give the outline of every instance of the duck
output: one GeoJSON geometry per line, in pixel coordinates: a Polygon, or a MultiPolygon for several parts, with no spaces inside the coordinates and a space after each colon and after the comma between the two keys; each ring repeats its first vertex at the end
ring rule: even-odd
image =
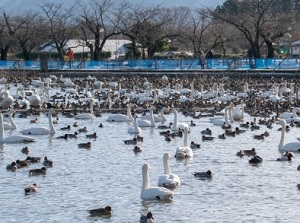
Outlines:
{"type": "Polygon", "coordinates": [[[102,123],[100,123],[98,127],[103,128],[104,127],[102,123]]]}
{"type": "Polygon", "coordinates": [[[240,127],[245,128],[250,128],[250,123],[248,122],[244,123],[242,123],[241,122],[240,127]]]}
{"type": "Polygon", "coordinates": [[[89,134],[85,136],[88,138],[97,138],[97,133],[95,132],[93,134],[89,134]]]}
{"type": "Polygon", "coordinates": [[[133,152],[136,154],[142,152],[143,148],[142,150],[142,147],[136,145],[135,147],[134,145],[133,152]]]}
{"type": "Polygon", "coordinates": [[[76,122],[74,122],[73,127],[78,127],[80,125],[76,122]]]}
{"type": "Polygon", "coordinates": [[[68,139],[68,134],[63,134],[65,135],[59,136],[58,135],[57,139],[68,139]]]}
{"type": "Polygon", "coordinates": [[[246,130],[243,130],[238,127],[235,128],[235,133],[238,134],[240,134],[246,132],[246,130]]]}
{"type": "Polygon", "coordinates": [[[135,138],[138,140],[136,141],[143,142],[144,138],[142,136],[138,135],[137,134],[135,138]]]}
{"type": "Polygon", "coordinates": [[[170,121],[169,125],[160,125],[156,128],[163,129],[171,129],[173,123],[171,122],[170,121]]]}
{"type": "Polygon", "coordinates": [[[171,158],[169,154],[170,153],[165,153],[163,157],[164,170],[164,174],[163,175],[159,177],[158,182],[158,186],[161,187],[174,188],[180,185],[180,179],[178,175],[174,174],[172,174],[170,168],[168,160],[171,158]]]}
{"type": "Polygon", "coordinates": [[[7,165],[6,170],[14,172],[15,171],[18,169],[16,162],[12,162],[11,164],[7,165]]]}
{"type": "Polygon", "coordinates": [[[190,122],[190,126],[196,126],[196,125],[193,121],[192,119],[190,122]]]}
{"type": "Polygon", "coordinates": [[[74,132],[74,134],[70,134],[70,133],[64,135],[67,135],[67,138],[78,138],[78,132],[76,132],[78,131],[74,132]]]}
{"type": "Polygon", "coordinates": [[[137,143],[137,138],[133,138],[132,140],[124,140],[124,143],[127,144],[136,145],[137,143]]]}
{"type": "Polygon", "coordinates": [[[68,126],[64,127],[63,127],[59,130],[71,130],[71,128],[69,124],[68,126]]]}
{"type": "Polygon", "coordinates": [[[192,149],[196,149],[200,148],[201,145],[196,143],[193,141],[192,140],[190,146],[192,149]]]}
{"type": "Polygon", "coordinates": [[[293,154],[291,153],[287,153],[285,154],[283,155],[285,156],[278,158],[277,157],[277,161],[292,161],[293,154]]]}
{"type": "Polygon", "coordinates": [[[165,141],[172,141],[173,140],[173,136],[170,134],[166,135],[165,136],[165,141]]]}
{"type": "Polygon", "coordinates": [[[35,169],[29,170],[29,174],[30,176],[37,175],[45,175],[47,171],[47,168],[45,167],[43,167],[39,169],[35,169]]]}
{"type": "Polygon", "coordinates": [[[297,188],[300,189],[300,184],[297,184],[297,188]]]}
{"type": "Polygon", "coordinates": [[[88,143],[79,143],[78,146],[80,148],[90,148],[91,146],[91,142],[86,142],[88,143]]]}
{"type": "Polygon", "coordinates": [[[43,165],[47,167],[53,167],[53,161],[48,159],[46,155],[44,158],[44,160],[43,165]]]}
{"type": "Polygon", "coordinates": [[[151,212],[149,212],[145,215],[142,215],[141,213],[140,223],[157,223],[157,222],[153,217],[153,216],[151,212]]]}
{"type": "Polygon", "coordinates": [[[30,151],[29,147],[27,145],[25,148],[24,146],[21,150],[22,153],[28,154],[30,151]]]}
{"type": "Polygon", "coordinates": [[[53,120],[53,124],[59,124],[59,118],[57,116],[55,120],[53,120]]]}
{"type": "Polygon", "coordinates": [[[201,131],[201,134],[211,135],[212,134],[212,130],[208,128],[206,128],[206,129],[201,131]]]}
{"type": "Polygon", "coordinates": [[[27,195],[31,193],[34,193],[39,191],[39,187],[38,184],[34,183],[33,184],[28,186],[24,188],[25,194],[27,195]]]}
{"type": "Polygon", "coordinates": [[[36,163],[40,162],[41,158],[39,157],[37,157],[27,156],[26,160],[31,163],[36,163]]]}
{"type": "Polygon", "coordinates": [[[26,167],[27,167],[31,164],[26,160],[18,160],[20,159],[16,160],[16,162],[18,169],[26,167]]]}
{"type": "Polygon", "coordinates": [[[203,177],[207,178],[211,178],[212,177],[212,173],[211,170],[207,170],[206,172],[195,172],[192,174],[196,177],[198,177],[205,178],[203,177]]]}
{"type": "Polygon", "coordinates": [[[88,212],[91,214],[89,215],[102,216],[111,216],[112,214],[112,210],[111,206],[107,206],[104,208],[100,208],[88,210],[88,212]]]}
{"type": "Polygon", "coordinates": [[[88,131],[86,125],[85,127],[78,129],[79,134],[80,133],[83,132],[87,132],[88,131]]]}
{"type": "Polygon", "coordinates": [[[202,141],[210,141],[214,139],[215,138],[211,136],[207,136],[203,135],[202,137],[202,141]]]}
{"type": "Polygon", "coordinates": [[[143,180],[141,193],[140,195],[141,199],[146,200],[172,200],[174,195],[174,193],[168,189],[164,187],[150,187],[149,176],[149,166],[146,162],[142,167],[142,178],[143,180]]]}
{"type": "Polygon", "coordinates": [[[259,134],[261,135],[254,135],[253,138],[259,140],[264,140],[264,134],[259,134]]]}
{"type": "Polygon", "coordinates": [[[30,120],[30,123],[38,123],[38,118],[34,118],[36,119],[30,120]]]}
{"type": "Polygon", "coordinates": [[[217,136],[219,137],[217,138],[222,139],[226,139],[226,134],[224,133],[217,136]]]}
{"type": "Polygon", "coordinates": [[[253,148],[249,150],[240,150],[239,153],[238,151],[236,155],[239,156],[245,156],[243,155],[251,156],[255,156],[256,155],[256,151],[255,148],[253,148]]]}
{"type": "Polygon", "coordinates": [[[257,163],[261,163],[263,160],[260,156],[256,155],[248,161],[250,162],[248,163],[256,164],[257,163]]]}

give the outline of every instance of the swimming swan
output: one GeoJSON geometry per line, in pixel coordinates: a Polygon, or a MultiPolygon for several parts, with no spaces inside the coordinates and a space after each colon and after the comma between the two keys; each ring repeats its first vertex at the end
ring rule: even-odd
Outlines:
{"type": "Polygon", "coordinates": [[[282,119],[283,120],[280,120],[279,124],[282,125],[281,136],[280,142],[278,146],[278,149],[282,151],[292,151],[290,152],[300,151],[300,142],[290,142],[286,144],[285,143],[285,137],[286,121],[282,119]]]}
{"type": "Polygon", "coordinates": [[[94,101],[93,98],[90,102],[90,113],[85,113],[79,114],[74,117],[77,119],[95,119],[96,117],[93,111],[93,105],[94,101]]]}
{"type": "Polygon", "coordinates": [[[121,114],[116,114],[110,115],[107,119],[107,121],[112,122],[126,122],[133,121],[133,118],[131,114],[131,109],[133,106],[133,104],[129,103],[127,106],[127,115],[121,114]]]}
{"type": "Polygon", "coordinates": [[[13,130],[17,129],[17,127],[12,117],[12,115],[13,115],[15,111],[14,110],[10,110],[9,113],[9,123],[4,122],[3,125],[4,123],[4,130],[13,130]]]}
{"type": "Polygon", "coordinates": [[[180,127],[180,129],[184,129],[186,126],[188,130],[189,129],[189,125],[185,123],[178,123],[178,113],[176,109],[173,109],[174,119],[173,126],[172,124],[171,130],[173,131],[177,131],[180,127]]]}
{"type": "Polygon", "coordinates": [[[0,115],[0,143],[22,143],[33,142],[36,140],[33,138],[21,135],[16,135],[5,137],[4,133],[3,120],[3,116],[1,112],[0,115]]]}
{"type": "Polygon", "coordinates": [[[175,187],[180,185],[180,179],[178,175],[174,174],[172,174],[170,169],[168,159],[169,161],[170,157],[169,153],[165,153],[163,157],[164,171],[164,175],[160,176],[158,180],[158,186],[166,187],[175,188],[175,187]]]}
{"type": "Polygon", "coordinates": [[[182,147],[178,147],[176,151],[175,157],[178,158],[186,158],[193,157],[193,153],[192,149],[188,146],[187,139],[188,129],[186,128],[184,128],[184,143],[182,147]]]}
{"type": "Polygon", "coordinates": [[[56,131],[53,124],[52,117],[52,113],[55,111],[52,109],[50,109],[48,114],[49,128],[49,129],[45,127],[35,127],[27,129],[21,131],[22,134],[29,135],[40,135],[51,134],[55,134],[56,132],[56,131]]]}
{"type": "Polygon", "coordinates": [[[148,164],[144,164],[142,167],[142,173],[143,181],[142,190],[140,196],[142,199],[147,200],[171,200],[173,197],[174,193],[167,189],[163,187],[150,187],[149,178],[149,166],[148,164]]]}
{"type": "Polygon", "coordinates": [[[135,134],[141,134],[141,128],[139,127],[138,126],[136,118],[136,116],[134,116],[133,126],[130,126],[128,129],[128,133],[135,134]]]}

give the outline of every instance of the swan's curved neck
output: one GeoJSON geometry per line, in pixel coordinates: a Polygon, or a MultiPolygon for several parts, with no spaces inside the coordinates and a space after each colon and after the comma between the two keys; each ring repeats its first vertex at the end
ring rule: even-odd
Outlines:
{"type": "Polygon", "coordinates": [[[282,127],[281,136],[279,145],[278,146],[279,150],[280,149],[284,146],[285,142],[285,138],[286,124],[284,123],[283,122],[282,127]]]}
{"type": "Polygon", "coordinates": [[[127,115],[128,117],[132,122],[133,118],[131,114],[131,105],[128,105],[127,108],[127,115]]]}
{"type": "Polygon", "coordinates": [[[160,113],[161,119],[161,123],[164,123],[166,120],[166,118],[164,114],[165,108],[163,108],[160,113]]]}
{"type": "Polygon", "coordinates": [[[184,147],[188,147],[187,138],[188,131],[187,128],[184,128],[184,147]]]}
{"type": "Polygon", "coordinates": [[[53,124],[52,115],[52,110],[50,110],[48,115],[49,117],[48,116],[49,122],[50,133],[54,134],[56,132],[53,124]]]}
{"type": "Polygon", "coordinates": [[[93,117],[95,117],[95,115],[93,111],[93,100],[91,100],[90,105],[90,112],[93,117]]]}
{"type": "Polygon", "coordinates": [[[177,110],[174,110],[174,122],[173,127],[174,125],[176,129],[177,127],[177,120],[178,116],[177,118],[178,113],[177,110]]]}
{"type": "Polygon", "coordinates": [[[164,157],[164,172],[166,175],[170,175],[171,173],[168,160],[168,157],[164,157]]]}
{"type": "Polygon", "coordinates": [[[232,124],[234,121],[232,114],[232,110],[230,107],[228,113],[230,121],[232,124]]]}
{"type": "Polygon", "coordinates": [[[146,190],[146,189],[150,188],[149,178],[149,174],[147,170],[143,170],[143,180],[142,191],[146,190]]]}
{"type": "Polygon", "coordinates": [[[3,120],[3,116],[4,115],[0,114],[0,129],[1,127],[0,132],[0,142],[3,142],[4,140],[4,131],[3,120]]]}
{"type": "Polygon", "coordinates": [[[9,116],[9,118],[10,124],[12,128],[12,129],[16,129],[17,127],[12,117],[12,113],[10,111],[9,116]]]}
{"type": "Polygon", "coordinates": [[[150,108],[150,117],[151,127],[155,127],[155,123],[153,114],[153,110],[154,109],[150,108]]]}
{"type": "Polygon", "coordinates": [[[229,121],[228,120],[228,109],[231,109],[226,107],[225,110],[224,119],[225,117],[225,123],[226,125],[230,125],[229,121]]]}
{"type": "Polygon", "coordinates": [[[135,116],[134,119],[134,127],[136,131],[138,130],[138,126],[137,121],[135,116]]]}

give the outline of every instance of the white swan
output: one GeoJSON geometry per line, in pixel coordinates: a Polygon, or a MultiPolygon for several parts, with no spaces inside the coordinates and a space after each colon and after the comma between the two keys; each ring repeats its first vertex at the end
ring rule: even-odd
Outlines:
{"type": "Polygon", "coordinates": [[[94,101],[95,100],[91,99],[90,104],[90,113],[83,113],[76,115],[75,116],[76,119],[94,119],[96,118],[94,113],[93,110],[93,105],[94,101]]]}
{"type": "Polygon", "coordinates": [[[137,122],[138,126],[141,127],[155,127],[155,123],[153,115],[153,109],[156,108],[152,106],[151,108],[150,106],[150,120],[142,119],[138,119],[137,122]]]}
{"type": "MultiPolygon", "coordinates": [[[[163,122],[161,114],[163,113],[161,111],[160,115],[161,116],[152,114],[153,117],[155,122],[163,122]]],[[[140,118],[140,119],[145,120],[151,121],[151,114],[146,114],[148,115],[142,115],[140,118]]],[[[156,109],[154,106],[153,109],[156,109]]]]}
{"type": "Polygon", "coordinates": [[[286,121],[284,120],[280,120],[280,122],[278,122],[282,125],[282,129],[280,143],[279,142],[278,148],[279,150],[284,151],[296,152],[300,151],[300,142],[290,142],[286,144],[285,143],[285,139],[286,125],[286,121]]]}
{"type": "Polygon", "coordinates": [[[141,130],[138,126],[136,118],[136,116],[134,116],[133,126],[130,126],[128,129],[128,133],[135,134],[141,134],[141,130]]]}
{"type": "Polygon", "coordinates": [[[127,106],[127,115],[121,114],[116,114],[110,115],[107,119],[107,121],[112,122],[126,122],[133,121],[133,118],[131,114],[131,109],[133,106],[133,104],[129,103],[127,106]]]}
{"type": "Polygon", "coordinates": [[[174,119],[174,121],[171,129],[172,131],[176,131],[180,129],[178,128],[182,129],[187,128],[189,131],[189,124],[183,123],[178,123],[178,113],[176,109],[173,109],[174,119]]]}
{"type": "Polygon", "coordinates": [[[4,131],[3,120],[3,116],[1,112],[0,115],[0,143],[22,143],[33,142],[36,140],[33,138],[21,135],[16,135],[5,137],[4,131]]]}
{"type": "Polygon", "coordinates": [[[289,119],[298,118],[297,112],[299,112],[300,110],[300,108],[298,107],[294,107],[296,108],[293,108],[292,112],[285,112],[279,115],[279,118],[284,119],[289,119]]]}
{"type": "Polygon", "coordinates": [[[13,130],[17,129],[17,127],[12,117],[12,115],[13,115],[15,111],[14,110],[10,110],[9,113],[9,123],[4,122],[3,124],[4,126],[4,130],[13,130]]]}
{"type": "Polygon", "coordinates": [[[4,108],[8,108],[13,104],[14,100],[12,96],[11,95],[10,96],[8,92],[4,92],[1,96],[2,99],[0,103],[0,107],[4,108]]]}
{"type": "Polygon", "coordinates": [[[173,197],[174,193],[167,189],[163,187],[150,187],[149,178],[149,166],[148,164],[144,164],[142,168],[142,173],[143,181],[142,190],[140,196],[140,197],[145,200],[171,200],[173,197]]]}
{"type": "Polygon", "coordinates": [[[45,127],[35,127],[27,129],[21,131],[22,134],[29,135],[40,135],[51,134],[55,134],[56,132],[56,131],[53,124],[52,117],[53,109],[50,109],[48,115],[49,129],[45,127]]]}
{"type": "Polygon", "coordinates": [[[169,153],[165,153],[163,157],[164,171],[164,175],[160,176],[158,180],[158,186],[168,187],[173,188],[180,185],[180,179],[178,175],[174,174],[172,174],[170,169],[168,159],[169,161],[170,157],[169,153]]]}
{"type": "Polygon", "coordinates": [[[244,101],[242,100],[240,105],[234,106],[231,107],[232,117],[235,120],[242,120],[244,117],[244,101]]]}
{"type": "Polygon", "coordinates": [[[193,152],[192,150],[188,145],[187,141],[188,129],[186,126],[184,129],[184,142],[182,147],[178,147],[176,150],[176,152],[175,157],[178,158],[188,158],[193,157],[193,152]]]}
{"type": "Polygon", "coordinates": [[[225,111],[224,116],[223,118],[213,119],[211,121],[214,125],[219,126],[221,126],[225,124],[228,125],[230,125],[228,118],[228,110],[231,108],[227,106],[226,108],[225,106],[225,111]]]}

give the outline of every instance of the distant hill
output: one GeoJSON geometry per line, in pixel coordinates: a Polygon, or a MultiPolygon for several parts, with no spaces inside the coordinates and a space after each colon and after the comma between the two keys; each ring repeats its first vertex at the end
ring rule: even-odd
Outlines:
{"type": "MultiPolygon", "coordinates": [[[[226,1],[224,0],[149,0],[128,0],[134,3],[141,4],[147,6],[160,5],[163,7],[175,7],[182,6],[194,8],[204,6],[209,7],[213,7],[213,8],[219,5],[221,5],[226,1]]],[[[43,3],[48,2],[60,3],[65,1],[59,0],[41,0],[43,1],[37,0],[0,0],[0,10],[4,10],[8,12],[15,13],[28,9],[39,9],[38,5],[43,5],[43,3]]],[[[67,0],[68,4],[77,1],[75,0],[67,0]]],[[[89,1],[87,0],[83,0],[87,2],[89,1]]]]}

